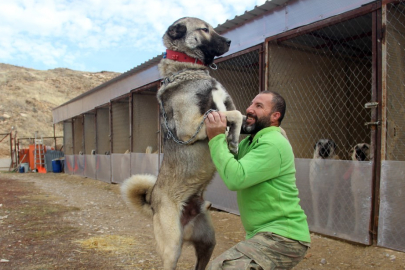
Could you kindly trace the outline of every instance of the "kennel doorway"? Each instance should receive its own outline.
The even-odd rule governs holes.
[[[84,118],[83,120],[83,115],[80,115],[73,118],[73,154],[76,155],[83,154],[84,148],[84,143],[83,126]]]
[[[118,98],[111,102],[111,117],[112,121],[111,136],[111,183],[121,183],[130,176],[130,108],[130,100],[128,95]]]
[[[369,126],[364,124],[371,121],[373,110],[365,107],[377,98],[373,94],[373,25],[372,12],[351,19],[337,18],[340,20],[333,24],[317,24],[303,32],[296,31],[290,35],[284,35],[268,39],[266,83],[268,89],[278,92],[286,99],[287,111],[282,126],[286,131],[296,157],[297,183],[300,193],[301,204],[307,215],[311,231],[365,244],[372,244],[369,230],[372,205],[373,161],[369,159],[362,161],[352,161],[350,149],[358,143],[368,143],[372,154],[375,144],[374,136]],[[313,161],[314,147],[319,138],[333,140],[337,146],[336,150],[339,160]]]
[[[73,168],[74,161],[73,148],[73,140],[74,142],[73,135],[73,119],[68,120],[63,122],[64,136],[63,142],[64,144],[63,148],[64,150],[65,159],[64,166],[64,170],[66,174],[70,174],[72,175],[74,173]]]
[[[67,155],[72,155],[73,153],[73,129],[72,120],[68,120],[63,122],[63,132],[64,136],[63,143],[64,154]]]
[[[95,166],[96,170],[96,179],[104,182],[111,183],[111,160],[110,149],[111,145],[110,140],[110,133],[111,135],[110,126],[111,123],[110,118],[110,108],[109,104],[95,108],[96,110],[96,162]]]
[[[159,110],[159,106],[156,96],[160,82],[156,82],[135,90],[132,94],[132,137],[131,166],[131,175],[138,174],[148,174],[157,175],[159,170],[160,144]]]
[[[84,154],[86,155],[90,155],[94,149],[95,152],[96,148],[96,131],[95,114],[94,112],[84,113]]]
[[[84,119],[84,156],[84,167],[83,176],[94,179],[96,178],[96,156],[94,155],[96,150],[96,120],[95,111],[91,111],[83,115]]]

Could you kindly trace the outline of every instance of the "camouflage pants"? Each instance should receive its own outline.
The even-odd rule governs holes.
[[[308,247],[297,241],[293,240],[268,232],[262,232],[247,240],[241,242],[231,248],[213,260],[211,264],[209,265],[208,270],[226,270],[230,269],[247,270],[259,270],[282,269],[290,269],[297,265],[304,257],[307,251]]]

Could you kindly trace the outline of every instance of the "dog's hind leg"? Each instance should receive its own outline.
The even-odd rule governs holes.
[[[171,202],[164,205],[166,206],[160,207],[158,212],[154,214],[153,221],[155,239],[157,243],[157,250],[163,261],[163,269],[168,270],[172,270],[176,269],[177,262],[180,256],[183,242],[182,228],[180,222],[179,210],[178,212],[176,205],[171,205]]]
[[[189,228],[185,228],[185,230],[190,229],[192,230],[190,238],[186,240],[191,242],[194,246],[197,259],[195,270],[204,270],[209,262],[211,256],[216,244],[215,237],[215,232],[211,220],[210,214],[208,209],[212,203],[206,202],[202,207],[202,211],[189,226]]]

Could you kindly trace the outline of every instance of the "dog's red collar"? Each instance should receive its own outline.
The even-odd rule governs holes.
[[[206,65],[200,60],[195,58],[193,58],[184,53],[170,50],[167,49],[165,54],[164,58],[176,61],[183,62],[193,63],[202,65]]]

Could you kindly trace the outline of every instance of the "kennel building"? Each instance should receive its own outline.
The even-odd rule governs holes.
[[[232,40],[230,52],[214,61],[218,69],[209,72],[222,83],[233,98],[238,109],[243,112],[257,93],[267,89],[279,92],[286,98],[287,112],[282,124],[287,133],[296,157],[297,182],[302,206],[307,214],[310,231],[367,245],[376,245],[405,252],[404,222],[405,174],[405,88],[405,1],[333,0],[272,0],[216,27],[216,31]],[[161,78],[156,67],[163,55],[159,55],[127,72],[75,98],[53,110],[54,123],[64,123],[65,172],[112,183],[120,183],[131,174],[144,173],[157,174],[163,156],[159,108],[156,97]],[[235,193],[228,191],[217,174],[208,188],[205,196],[216,208],[238,214]],[[319,139],[334,140],[338,159],[314,160],[314,146]],[[352,160],[352,148],[359,143],[369,145],[369,153],[363,161]]]

